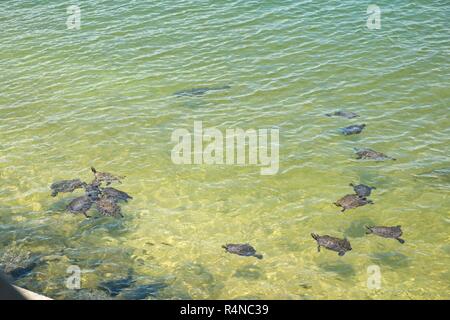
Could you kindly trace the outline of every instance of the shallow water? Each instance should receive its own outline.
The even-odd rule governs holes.
[[[382,10],[382,29],[369,31],[366,26],[366,3],[351,1],[317,3],[310,1],[261,1],[129,1],[126,5],[110,0],[82,4],[81,30],[66,30],[66,2],[26,0],[0,2],[0,84],[0,250],[13,247],[46,257],[46,261],[16,283],[55,298],[81,298],[80,293],[65,288],[67,266],[77,265],[83,270],[81,288],[94,289],[102,282],[126,277],[132,269],[136,285],[155,284],[148,298],[167,299],[263,299],[425,299],[450,298],[449,136],[450,70],[449,54],[448,1],[377,1]],[[254,129],[280,128],[280,169],[278,175],[262,176],[256,166],[176,165],[171,162],[171,131],[184,127],[192,132],[194,120],[203,121],[205,127]],[[54,180],[76,178],[91,180],[90,166],[127,177],[119,187],[135,197],[123,207],[124,219],[105,218],[88,220],[64,213],[65,204],[81,192],[50,198],[49,186]],[[376,203],[341,214],[332,203],[351,191],[349,182],[361,182],[378,187],[370,198]],[[318,253],[311,232],[349,238],[354,249],[343,257],[325,249]],[[403,225],[405,244],[363,233],[365,225]],[[226,254],[220,246],[228,242],[250,242],[265,258],[261,260]],[[354,147],[369,147],[397,158],[396,162],[362,162],[354,159]],[[375,290],[367,286],[369,265],[381,268],[381,288]],[[193,96],[173,96],[174,92],[206,87],[227,87],[231,88]],[[358,136],[342,136],[337,129],[362,122],[368,125]],[[356,112],[362,116],[356,119],[328,118],[323,114],[340,109]]]

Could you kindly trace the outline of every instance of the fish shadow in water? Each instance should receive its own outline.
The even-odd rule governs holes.
[[[237,269],[233,275],[235,277],[247,279],[252,280],[256,280],[261,278],[264,276],[260,268],[254,265],[246,265],[242,267],[238,269]]]
[[[325,262],[325,263],[318,264],[320,268],[327,272],[332,272],[338,274],[339,276],[346,277],[352,277],[356,275],[356,273],[352,265],[342,262],[334,262],[336,263]]]
[[[401,268],[408,267],[410,264],[410,258],[405,255],[402,254],[397,252],[378,252],[370,255],[372,259],[375,264],[380,264],[380,263],[387,266],[395,268]]]
[[[181,97],[186,97],[201,96],[211,91],[217,91],[226,90],[231,88],[231,86],[227,85],[220,87],[201,87],[178,91],[173,94],[174,96]]]
[[[349,227],[345,229],[344,234],[346,237],[355,238],[360,238],[366,236],[366,232],[367,230],[365,226],[372,226],[377,224],[374,221],[369,218],[362,218],[360,219],[352,222]]]

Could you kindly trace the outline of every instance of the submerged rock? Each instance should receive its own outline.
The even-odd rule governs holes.
[[[33,255],[20,246],[13,245],[13,246],[7,248],[0,256],[0,270],[9,277],[14,280],[17,280],[24,277],[28,275],[39,265],[43,262],[38,255]]]

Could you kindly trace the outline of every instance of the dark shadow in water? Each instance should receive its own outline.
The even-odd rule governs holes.
[[[373,226],[377,224],[371,219],[366,217],[363,217],[363,218],[353,221],[347,229],[345,229],[344,234],[347,237],[354,238],[358,238],[366,236],[366,231],[368,230],[364,227],[367,226]]]
[[[99,289],[103,290],[113,297],[117,296],[123,290],[128,288],[133,285],[135,281],[133,278],[132,270],[129,270],[127,277],[101,282],[98,286]]]
[[[372,259],[375,264],[382,264],[390,267],[397,268],[402,268],[406,267],[410,265],[410,258],[400,253],[394,252],[378,252],[370,255]]]
[[[247,279],[251,280],[255,280],[260,279],[264,276],[261,270],[262,269],[257,266],[253,265],[246,265],[236,270],[236,272],[232,275],[235,277]]]
[[[199,299],[213,299],[218,296],[220,292],[224,287],[222,283],[218,282],[210,271],[202,265],[194,262],[189,262],[176,269],[173,275],[176,279],[171,283],[171,287],[164,291],[164,296],[161,298],[168,299],[175,298],[179,299],[181,297],[185,299],[190,299],[194,298]]]
[[[332,272],[344,277],[352,277],[356,275],[356,273],[352,265],[342,262],[336,262],[332,263],[330,262],[320,263],[319,266],[320,268],[327,272]]]
[[[165,289],[169,285],[163,282],[156,282],[148,284],[140,285],[133,288],[124,289],[121,294],[117,297],[118,299],[133,300],[141,300],[146,299],[150,297],[154,298],[158,297],[160,290]]]

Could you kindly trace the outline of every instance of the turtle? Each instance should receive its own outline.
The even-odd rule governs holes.
[[[100,191],[100,187],[101,183],[98,180],[94,179],[91,184],[86,184],[84,188],[85,188],[85,195],[89,197],[92,201],[94,201],[98,200],[102,193],[101,189]]]
[[[334,113],[329,113],[325,114],[326,116],[331,117],[336,116],[340,116],[349,119],[355,118],[360,116],[359,115],[353,112],[350,112],[338,110],[339,111],[332,112]]]
[[[179,97],[184,96],[196,96],[203,95],[210,91],[216,91],[229,89],[232,88],[228,85],[220,87],[205,87],[193,88],[191,89],[178,91],[174,93],[174,95]]]
[[[400,237],[403,233],[400,225],[395,226],[387,227],[383,226],[367,226],[365,227],[369,230],[365,233],[367,234],[371,234],[372,233],[379,236],[386,238],[393,238],[397,240],[402,244],[406,242],[402,239]]]
[[[364,128],[365,128],[366,124],[363,124],[359,125],[351,125],[344,128],[341,128],[340,130],[344,135],[348,135],[357,134],[361,133]]]
[[[111,216],[116,217],[118,216],[123,217],[120,206],[112,199],[105,196],[103,196],[96,201],[96,207],[97,209],[102,215],[107,216]]]
[[[363,198],[366,197],[370,196],[371,192],[371,191],[376,189],[376,187],[371,187],[363,184],[355,185],[352,183],[348,184],[353,188],[355,192],[358,196]]]
[[[380,152],[370,149],[359,149],[361,150],[356,150],[357,159],[367,159],[379,161],[386,160],[395,160],[397,159],[388,156]]]
[[[128,202],[128,199],[133,199],[132,197],[125,192],[119,190],[111,187],[106,187],[108,188],[102,188],[101,191],[102,195],[107,197],[117,202],[118,201],[122,200],[126,202]]]
[[[79,179],[73,179],[71,180],[65,180],[59,181],[52,183],[50,187],[52,191],[51,196],[55,197],[60,193],[72,192],[77,189],[79,188],[83,188],[86,184]]]
[[[344,208],[340,211],[343,212],[348,209],[352,209],[358,207],[363,206],[367,204],[373,204],[373,201],[368,199],[365,197],[361,197],[356,194],[348,194],[343,197],[334,203],[336,206]]]
[[[227,252],[235,254],[242,256],[253,256],[259,259],[263,259],[262,255],[257,253],[256,251],[251,245],[247,244],[227,244],[222,246]]]
[[[109,185],[114,182],[123,183],[120,181],[126,177],[115,176],[109,173],[103,172],[99,172],[93,167],[91,167],[91,170],[94,174],[96,180],[101,183],[104,182],[107,184],[105,185]]]
[[[316,240],[318,245],[318,252],[320,252],[320,248],[321,246],[326,248],[326,249],[338,252],[339,257],[340,256],[344,256],[344,255],[347,251],[351,251],[352,249],[350,242],[345,238],[343,239],[332,237],[328,235],[321,236],[317,234],[311,233],[312,238]]]
[[[93,203],[92,199],[88,196],[84,196],[78,197],[74,199],[67,205],[66,210],[70,212],[75,214],[80,213],[84,214],[86,218],[90,218],[89,217],[86,212],[90,209]]]

